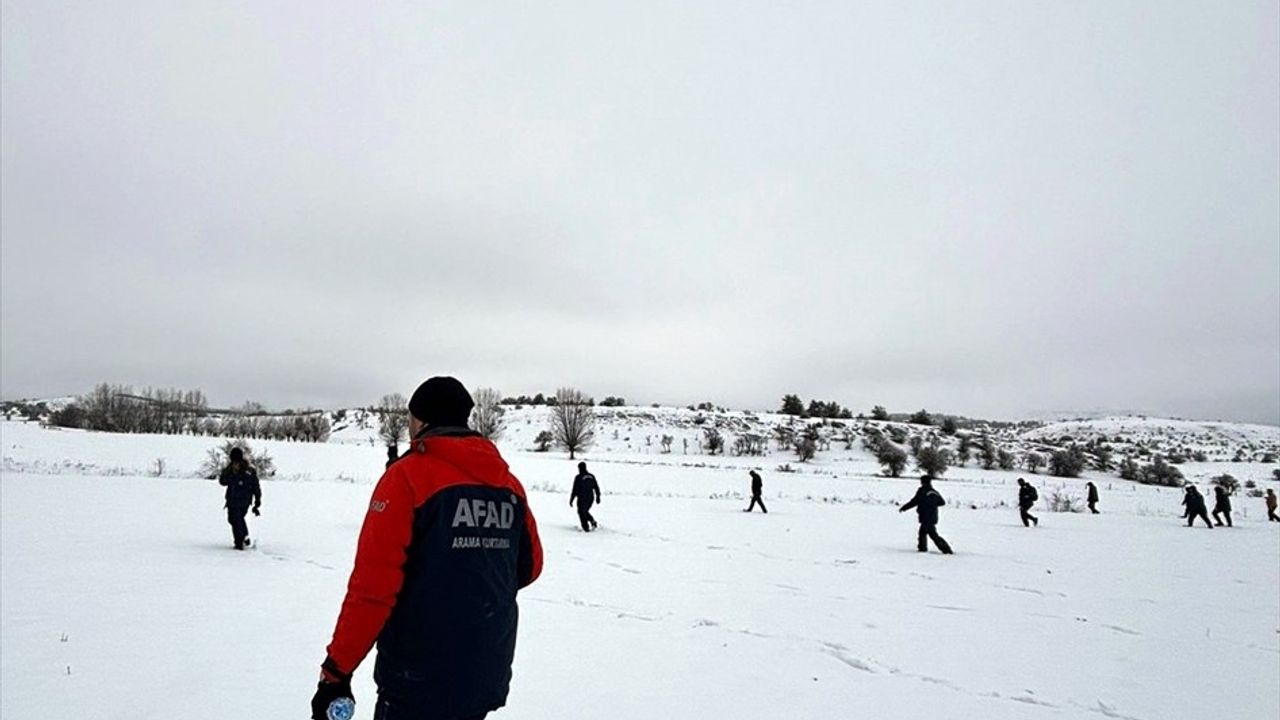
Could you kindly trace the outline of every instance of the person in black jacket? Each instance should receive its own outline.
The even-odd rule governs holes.
[[[1231,513],[1232,508],[1229,496],[1226,490],[1220,486],[1214,486],[1215,500],[1215,504],[1212,513],[1213,520],[1218,527],[1223,525],[1221,516],[1225,515],[1227,527],[1233,527]]]
[[[754,469],[749,472],[751,479],[751,486],[752,498],[749,507],[743,512],[751,512],[758,503],[762,511],[767,514],[767,509],[762,499],[762,478]]]
[[[601,503],[600,489],[595,476],[588,472],[586,462],[578,462],[578,468],[579,472],[574,481],[569,503],[572,508],[576,500],[579,519],[583,531],[588,532],[596,528],[598,524],[590,512],[593,503]]]
[[[1210,520],[1206,510],[1206,505],[1204,497],[1194,485],[1187,485],[1182,503],[1187,508],[1183,517],[1187,519],[1187,526],[1191,527],[1197,518],[1203,519],[1206,526],[1212,529],[1213,525]]]
[[[939,518],[938,508],[946,504],[942,496],[932,486],[932,477],[926,474],[920,478],[920,486],[912,499],[900,507],[900,512],[904,512],[914,507],[917,511],[919,527],[917,548],[919,552],[927,552],[927,540],[931,539],[937,548],[944,554],[952,554],[952,550],[949,544],[938,534],[936,528]]]
[[[235,550],[242,550],[250,544],[246,520],[246,516],[252,504],[252,511],[255,516],[260,515],[261,491],[258,477],[255,469],[245,461],[242,449],[235,446],[229,453],[230,463],[221,471],[219,483],[227,488],[225,492],[225,506],[229,523],[232,529]]]
[[[1030,514],[1030,509],[1038,499],[1038,492],[1035,487],[1027,483],[1022,477],[1017,480],[1019,486],[1018,499],[1021,519],[1024,525],[1028,527],[1034,524],[1038,526],[1038,518]]]
[[[1096,508],[1099,498],[1098,491],[1095,485],[1092,481],[1086,482],[1087,490],[1087,505],[1092,514],[1099,514],[1099,512]]]

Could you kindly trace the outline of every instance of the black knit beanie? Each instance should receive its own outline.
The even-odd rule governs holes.
[[[412,416],[425,423],[429,427],[458,426],[466,427],[474,403],[468,391],[457,379],[447,376],[437,376],[429,379],[422,383],[413,394],[409,402],[409,409]]]

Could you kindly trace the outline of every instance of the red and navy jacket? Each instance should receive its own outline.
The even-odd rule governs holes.
[[[543,551],[524,489],[490,441],[463,429],[432,430],[412,442],[409,452],[388,467],[376,487],[362,527],[352,575],[324,667],[349,676],[377,642],[378,652],[374,675],[381,699],[422,718],[450,718],[486,712],[504,705],[508,694],[518,618],[516,592],[540,576]]]

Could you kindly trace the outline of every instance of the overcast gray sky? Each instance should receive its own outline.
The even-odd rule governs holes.
[[[5,398],[81,393],[100,381],[203,389],[216,404],[256,399],[272,406],[363,404],[441,372],[517,395],[569,385],[639,401],[774,408],[784,392],[835,400],[861,411],[874,405],[1004,417],[1059,410],[1115,409],[1280,423],[1280,11],[1276,2],[973,2],[480,2],[380,3],[3,0],[0,375]]]

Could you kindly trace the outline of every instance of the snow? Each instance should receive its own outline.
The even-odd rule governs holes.
[[[875,477],[878,468],[860,450],[828,452],[803,467],[781,454],[767,458],[713,457],[651,452],[607,438],[588,459],[605,492],[598,533],[580,533],[566,495],[574,464],[559,453],[529,453],[534,420],[502,446],[540,521],[547,558],[544,577],[521,594],[521,626],[510,705],[495,718],[768,718],[785,717],[986,718],[1276,718],[1280,711],[1280,524],[1267,524],[1258,499],[1238,496],[1236,529],[1187,529],[1178,521],[1180,493],[1093,476],[1102,491],[1101,516],[1040,512],[1040,528],[1023,529],[1008,502],[1018,473],[953,468],[937,486],[948,499],[939,528],[958,554],[915,553],[915,518],[892,507],[910,497],[916,482]],[[281,473],[264,484],[263,517],[249,519],[255,550],[233,552],[217,483],[189,477],[217,438],[101,435],[6,422],[0,425],[0,715],[9,720],[304,717],[345,586],[364,506],[384,459],[381,448],[360,442],[312,444],[254,442],[270,451]],[[762,466],[770,514],[744,514],[747,467]],[[369,718],[372,706],[371,657],[356,675],[357,718]],[[1274,487],[1267,464],[1227,463],[1235,476]],[[1079,493],[1082,482],[1024,475],[1045,488]],[[164,476],[153,477],[157,457],[165,460]],[[775,472],[786,461],[802,472]]]
[[[1055,440],[1066,436],[1085,443],[1092,440],[1117,441],[1128,443],[1142,442],[1156,447],[1165,446],[1173,448],[1188,446],[1205,451],[1211,455],[1229,455],[1242,447],[1252,450],[1271,452],[1280,451],[1280,426],[1186,420],[1163,418],[1126,416],[1060,422],[1042,426],[1023,433],[1020,437],[1025,440]]]

